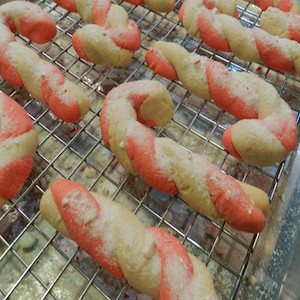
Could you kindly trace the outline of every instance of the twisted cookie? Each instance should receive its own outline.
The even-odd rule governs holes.
[[[65,179],[61,179],[54,182],[42,197],[40,204],[41,213],[48,222],[67,237],[71,238],[98,263],[109,272],[119,278],[125,278],[132,286],[156,299],[216,299],[212,277],[207,268],[195,257],[187,252],[177,239],[160,228],[152,227],[145,228],[138,218],[128,210],[116,203],[98,194],[88,192],[83,185]]]
[[[270,7],[263,13],[261,19],[260,24],[262,28],[271,34],[278,36],[282,38],[287,38],[291,40],[294,40],[300,43],[300,16],[295,15],[288,13],[283,12],[275,8]]]
[[[199,38],[200,36],[208,46],[216,50],[234,53],[237,57],[250,62],[258,62],[276,70],[300,74],[300,46],[297,42],[277,37],[272,35],[261,29],[253,29],[244,27],[237,19],[229,15],[221,14],[215,14],[213,10],[207,8],[202,0],[185,0],[180,10],[179,15],[180,21],[190,35]]]
[[[216,299],[212,277],[207,268],[194,256],[188,253],[177,239],[160,228],[152,227],[145,228],[138,218],[128,210],[116,203],[98,194],[87,191],[85,187],[80,184],[65,179],[61,179],[54,182],[50,188],[46,191],[41,200],[40,207],[42,215],[49,223],[66,236],[75,240],[79,247],[86,251],[91,257],[105,269],[118,278],[125,278],[132,286],[156,299]]]
[[[37,43],[44,43],[52,39],[56,33],[56,28],[54,23],[40,7],[31,3],[18,1],[14,1],[1,6],[0,11],[0,75],[8,82],[19,87],[25,87],[33,97],[49,106],[55,116],[67,122],[75,122],[89,110],[89,100],[85,94],[73,83],[66,80],[61,72],[58,68],[46,61],[40,59],[38,55],[32,50],[17,42],[12,32],[16,31],[24,35]]]
[[[223,137],[223,144],[230,153],[236,157],[243,160],[249,164],[257,166],[270,166],[285,159],[294,148],[296,144],[297,134],[297,125],[292,112],[288,105],[279,97],[275,88],[258,77],[249,73],[233,72],[228,72],[224,65],[199,55],[191,54],[182,47],[172,43],[156,42],[146,54],[146,61],[149,67],[156,73],[172,80],[180,80],[185,88],[192,93],[203,99],[212,99],[217,106],[232,114],[239,119],[246,119],[236,123],[225,131]]]
[[[37,134],[31,121],[25,110],[13,100],[3,93],[0,93],[0,158],[0,208],[3,206],[6,200],[15,196],[22,186],[31,172],[33,165],[33,157],[35,153],[37,145]]]
[[[173,106],[170,96],[164,86],[154,81],[138,81],[120,85],[109,93],[105,99],[100,118],[102,135],[104,141],[110,148],[124,168],[132,174],[138,173],[144,180],[154,188],[164,193],[181,194],[183,200],[194,209],[204,215],[223,218],[230,225],[239,230],[254,232],[260,232],[264,228],[265,218],[268,208],[268,199],[264,192],[251,186],[243,184],[232,179],[203,157],[194,153],[190,153],[179,145],[168,138],[156,138],[154,134],[141,123],[151,126],[163,126],[171,120]]]
[[[95,23],[86,25],[83,28],[76,31],[72,38],[73,46],[79,56],[85,60],[98,64],[110,66],[122,66],[129,63],[134,52],[140,48],[141,44],[141,39],[139,30],[135,22],[129,19],[126,11],[120,5],[111,4],[111,0],[54,0],[57,4],[70,11],[78,12],[82,19],[88,23]]]
[[[157,0],[123,0],[126,2],[130,3],[134,5],[146,6],[152,10],[158,12],[169,12],[173,10],[175,4],[175,0],[163,0],[165,1]]]

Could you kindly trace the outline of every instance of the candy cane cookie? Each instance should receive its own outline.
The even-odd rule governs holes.
[[[0,209],[4,205],[5,201],[15,196],[18,192],[28,177],[33,167],[33,157],[35,153],[37,145],[37,134],[31,121],[25,110],[11,98],[0,92],[0,158]]]
[[[152,227],[146,228],[134,214],[120,205],[98,194],[89,191],[81,184],[63,179],[54,182],[43,196],[40,202],[41,214],[50,224],[67,237],[72,239],[99,264],[117,278],[125,278],[132,286],[155,299],[169,300],[174,299],[217,299],[211,273],[196,257],[186,251],[182,244],[174,237],[160,228]]]
[[[146,6],[150,9],[157,12],[169,12],[173,10],[175,4],[175,0],[167,0],[163,1],[159,0],[123,0],[126,2],[130,3],[134,5],[141,6]]]
[[[89,24],[78,30],[74,34],[72,40],[73,46],[79,56],[84,60],[107,66],[122,66],[129,63],[135,51],[141,47],[141,39],[140,32],[135,22],[129,19],[126,11],[121,6],[114,4],[109,0],[53,0],[59,5],[74,12],[78,12],[82,19]]]
[[[181,194],[182,198],[188,205],[201,214],[218,218],[222,217],[228,224],[239,230],[253,232],[260,232],[265,227],[265,215],[268,210],[268,196],[260,190],[236,181],[224,173],[202,156],[189,152],[173,141],[167,138],[158,138],[141,123],[151,126],[161,126],[166,124],[171,120],[173,107],[169,93],[162,84],[152,81],[143,80],[124,84],[111,90],[105,99],[100,118],[102,135],[104,141],[115,155],[120,163],[129,173],[138,174],[152,187],[164,193]]]
[[[300,44],[294,41],[274,36],[261,29],[246,28],[235,18],[229,15],[221,14],[215,14],[214,10],[207,8],[202,0],[185,0],[180,10],[179,15],[180,21],[190,35],[201,39],[210,47],[216,50],[227,52],[231,52],[238,57],[246,61],[262,63],[268,67],[279,71],[300,74]]]
[[[229,72],[224,65],[199,55],[190,53],[182,47],[173,43],[161,42],[156,42],[146,54],[146,61],[148,65],[154,72],[171,80],[180,80],[185,88],[191,93],[203,99],[212,99],[216,105],[230,113],[239,119],[243,119],[225,130],[223,137],[223,144],[232,155],[254,166],[270,166],[283,161],[295,147],[297,138],[297,126],[295,118],[290,108],[284,100],[280,98],[273,86],[255,75],[242,72]]]
[[[279,36],[279,37],[297,41],[300,44],[300,15],[295,15],[288,13],[282,12],[282,11],[272,7],[269,7],[266,11],[262,13],[260,24],[262,29],[273,35]]]
[[[65,79],[63,75],[59,69],[45,60],[40,59],[36,52],[22,44],[17,42],[12,32],[16,31],[24,35],[37,43],[44,43],[52,39],[56,33],[56,28],[54,23],[48,15],[38,6],[31,3],[18,1],[14,1],[0,6],[0,75],[8,82],[19,87],[25,87],[30,94],[36,99],[49,106],[54,115],[66,122],[75,122],[89,110],[90,102],[87,96],[73,83]]]

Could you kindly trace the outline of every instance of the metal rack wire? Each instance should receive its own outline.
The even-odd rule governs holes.
[[[233,117],[214,106],[211,102],[198,99],[187,92],[180,84],[153,75],[144,62],[143,56],[154,40],[173,41],[192,51],[222,62],[231,70],[252,72],[274,85],[280,94],[292,107],[299,123],[299,110],[300,84],[299,79],[270,70],[257,64],[246,63],[233,56],[213,51],[198,40],[189,37],[179,23],[177,14],[182,1],[177,1],[174,11],[168,14],[155,13],[143,8],[120,2],[140,28],[142,36],[142,49],[135,54],[130,65],[122,68],[111,68],[93,65],[78,58],[72,47],[71,40],[73,32],[83,24],[79,16],[58,7],[49,0],[37,1],[57,23],[58,34],[52,43],[39,46],[18,35],[18,40],[36,51],[40,56],[61,68],[66,77],[80,85],[92,99],[92,108],[84,119],[75,124],[66,124],[56,119],[47,108],[30,97],[25,90],[16,88],[1,80],[0,89],[18,102],[25,108],[39,132],[39,141],[34,170],[18,195],[6,205],[0,220],[0,299],[108,299],[144,299],[141,295],[122,280],[117,280],[100,268],[72,242],[61,236],[42,219],[39,212],[39,199],[52,181],[59,177],[69,178],[85,184],[88,189],[102,193],[126,206],[139,216],[146,225],[160,226],[178,237],[187,249],[199,257],[211,270],[214,275],[216,288],[220,299],[238,299],[247,293],[250,259],[257,244],[259,236],[237,232],[222,222],[198,215],[183,203],[180,198],[160,193],[152,189],[139,178],[126,174],[102,141],[99,125],[99,114],[105,96],[110,89],[126,81],[154,78],[166,85],[173,98],[174,110],[172,124],[154,130],[158,136],[168,136],[192,151],[204,154],[228,174],[261,188],[269,194],[271,203],[280,196],[289,177],[288,173],[293,164],[293,155],[284,163],[268,168],[261,169],[248,166],[230,156],[222,147],[221,136],[226,127],[235,122]],[[251,27],[259,26],[259,9],[252,5],[241,1],[239,7],[239,18],[244,25]],[[24,245],[24,240],[32,239],[33,245]]]

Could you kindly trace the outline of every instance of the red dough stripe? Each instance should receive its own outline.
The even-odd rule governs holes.
[[[209,0],[203,0],[203,3],[208,9],[212,9],[217,8],[215,3]]]
[[[207,184],[212,201],[220,214],[231,226],[238,230],[249,232],[261,232],[265,225],[265,215],[257,208],[254,205],[248,198],[244,191],[237,182],[233,181],[230,177],[222,177],[222,180],[216,179],[216,174],[222,172],[215,166],[211,164],[211,171],[206,175]],[[232,197],[238,200],[236,201],[231,201]],[[231,195],[231,191],[234,191],[235,195]]]
[[[156,49],[151,49],[146,53],[145,58],[146,62],[150,69],[152,69],[155,74],[159,74],[161,76],[175,81],[179,79],[175,69],[174,68],[168,61],[162,58],[162,57]]]
[[[144,6],[145,4],[143,0],[124,0],[127,2],[137,6]]]
[[[117,30],[113,28],[111,28],[107,29],[111,32],[111,38],[114,43],[121,48],[132,51],[137,51],[141,46],[141,39],[139,29],[137,25],[134,21],[130,20],[129,20],[127,28],[118,28]]]
[[[270,7],[276,7],[281,10],[285,12],[290,12],[295,2],[295,0],[280,0],[279,2],[276,0],[257,0],[253,1],[250,2],[253,2],[258,6],[264,11],[268,9]]]
[[[211,97],[216,105],[220,108],[225,110],[239,119],[251,118],[258,119],[258,113],[256,109],[245,105],[245,101],[239,96],[235,96],[232,92],[236,87],[231,85],[233,83],[230,72],[228,74],[226,67],[223,65],[210,60],[207,65],[206,70],[206,74],[210,92],[211,93]]]
[[[111,7],[111,0],[100,1],[95,1],[93,11],[94,20],[95,24],[99,25],[99,26],[107,28],[110,33],[112,41],[118,46],[123,49],[134,51],[138,50],[141,46],[141,40],[139,28],[135,22],[131,20],[128,21],[128,27],[108,27],[107,22],[108,14]]]
[[[70,99],[66,104],[62,99],[69,92],[65,89],[63,95],[57,93],[57,91],[53,89],[53,85],[49,81],[54,79],[45,76],[42,79],[41,89],[43,97],[44,102],[48,105],[53,114],[66,122],[70,122],[71,123],[75,121],[80,119],[81,114],[79,106],[76,99]],[[53,70],[52,75],[56,77],[57,86],[61,86],[65,83],[65,79],[59,69],[51,66]]]
[[[143,133],[143,139],[141,143],[138,138],[133,137],[129,137],[127,142],[126,149],[128,155],[134,168],[147,183],[156,189],[164,193],[177,194],[179,193],[174,181],[170,180],[170,176],[159,167],[156,158],[154,145],[155,139],[155,135],[149,130],[145,127],[140,124],[135,125],[139,128],[139,132]]]
[[[9,199],[15,196],[21,188],[24,183],[28,177],[32,169],[33,165],[33,159],[31,156],[27,156],[18,159],[6,165],[2,168],[0,168],[0,197],[5,199]]]
[[[72,39],[72,43],[74,48],[78,55],[78,56],[87,61],[89,61],[89,60],[84,51],[82,43],[82,39],[80,35],[81,33],[81,31],[76,31],[73,35]]]
[[[274,0],[256,0],[254,1],[257,6],[258,6],[263,10],[267,10],[268,7],[274,7]]]
[[[283,11],[285,12],[289,12],[292,8],[294,3],[294,0],[281,0],[279,3],[278,8]]]
[[[291,151],[295,148],[297,139],[297,127],[293,119],[287,119],[285,120],[277,118],[273,118],[275,119],[267,120],[259,120],[260,124],[261,124],[269,129],[276,137],[281,143],[286,150],[286,151],[290,152]]]
[[[182,265],[182,269],[186,269],[190,276],[190,279],[194,273],[192,264],[187,252],[179,240],[174,237],[163,230],[159,228],[154,227],[150,227],[146,229],[154,236],[155,240],[155,244],[160,257],[161,265],[161,271],[160,290],[159,299],[170,300],[174,299],[174,295],[172,295],[172,288],[170,285],[168,278],[170,275],[168,271],[168,264],[173,263],[169,260],[175,259],[177,262],[180,261]]]
[[[288,18],[290,18],[289,27],[289,38],[292,40],[294,40],[300,43],[300,16],[289,15]]]
[[[231,126],[227,128],[224,133],[222,139],[223,144],[227,151],[240,160],[243,160],[239,153],[236,150],[232,142],[231,134],[232,126]]]
[[[214,24],[215,22],[213,15],[207,13],[206,11],[202,10],[199,15],[198,20],[198,25],[199,31],[203,40],[205,41],[207,45],[214,49],[227,52],[231,52],[231,49],[229,44],[226,38],[216,29]]]
[[[4,11],[0,11],[0,17],[1,15],[4,21],[3,23],[6,24],[7,27],[9,27],[10,31],[15,33],[16,32],[17,32],[16,24],[15,24],[13,19],[8,13]]]
[[[183,17],[184,13],[184,10],[187,2],[185,1],[184,0],[183,4],[182,4],[178,14],[179,14],[179,19],[181,23],[182,24],[184,25]]]
[[[145,101],[149,98],[149,94],[140,95],[136,94],[132,94],[131,97],[134,103],[134,108],[137,114],[137,120],[142,123],[151,127],[156,127],[157,125],[155,121],[153,120],[144,120],[144,119],[140,110],[140,108],[144,101]]]
[[[9,27],[5,26],[0,22],[0,33],[7,38],[2,42],[0,40],[0,73],[4,80],[5,80],[14,85],[19,87],[23,87],[24,86],[21,78],[16,66],[13,64],[11,62],[6,56],[8,49],[10,43],[16,42],[16,40]]]
[[[51,18],[48,16],[41,20],[32,18],[29,21],[27,16],[21,14],[19,20],[19,24],[21,31],[20,33],[36,43],[41,44],[47,43],[48,42],[53,39],[56,35],[57,30],[55,25]]]
[[[119,278],[125,278],[119,266],[114,264],[110,257],[106,257],[103,242],[100,236],[94,236],[91,234],[86,234],[82,229],[83,225],[88,231],[89,224],[79,223],[76,213],[71,210],[69,205],[64,203],[64,199],[67,199],[71,197],[83,197],[90,201],[90,206],[86,207],[86,211],[90,208],[96,209],[99,216],[101,217],[101,207],[90,193],[86,189],[85,187],[77,183],[65,179],[61,179],[54,182],[51,187],[51,191],[54,199],[59,211],[70,234],[80,247],[90,255],[105,269],[116,277]],[[102,247],[102,251],[98,250]]]
[[[284,67],[284,71],[287,72],[295,73],[296,72],[294,64],[292,60],[283,53],[281,49],[277,47],[276,43],[272,44],[267,44],[266,46],[266,42],[264,36],[268,34],[266,32],[264,35],[260,35],[264,32],[260,30],[260,34],[255,34],[258,32],[254,30],[253,29],[253,34],[255,38],[255,42],[259,51],[263,64],[271,68],[276,70],[280,70]]]
[[[94,4],[93,9],[93,13],[94,23],[100,26],[105,26],[107,21],[107,16],[111,7],[111,1],[109,0],[104,0],[102,1],[95,1]]]
[[[10,138],[14,138],[27,132],[35,128],[34,127],[29,118],[25,110],[18,104],[6,95],[1,93],[0,96],[3,100],[2,105],[2,110],[1,114],[4,115],[7,124],[10,124],[5,128],[1,128],[1,122],[0,125],[0,142],[2,142],[6,139]]]

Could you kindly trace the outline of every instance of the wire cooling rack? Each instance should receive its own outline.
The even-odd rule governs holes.
[[[39,145],[34,161],[34,169],[19,194],[8,202],[1,213],[0,238],[0,299],[149,299],[123,281],[116,279],[99,267],[74,243],[56,232],[41,216],[39,210],[39,200],[46,189],[55,179],[63,177],[83,183],[88,189],[101,193],[131,210],[148,226],[159,226],[175,235],[189,251],[196,255],[213,273],[216,289],[220,299],[247,299],[255,295],[255,290],[261,293],[261,286],[272,286],[263,293],[262,298],[271,299],[271,291],[278,293],[281,283],[271,279],[271,275],[263,271],[262,266],[267,263],[276,246],[277,238],[283,221],[277,222],[283,205],[288,210],[293,193],[286,192],[287,186],[292,192],[297,184],[291,180],[297,157],[297,150],[282,164],[262,169],[251,167],[235,159],[224,150],[221,139],[224,130],[236,121],[233,117],[215,106],[212,102],[199,99],[189,94],[180,83],[170,81],[153,74],[144,61],[144,55],[153,41],[160,40],[171,41],[182,45],[187,49],[223,63],[232,71],[252,72],[274,85],[280,94],[291,106],[299,124],[299,110],[300,84],[299,79],[270,70],[258,64],[244,62],[229,54],[217,53],[198,40],[188,36],[178,21],[178,11],[183,1],[177,1],[174,11],[168,14],[155,13],[147,9],[120,2],[139,27],[142,35],[142,49],[136,53],[128,66],[120,68],[97,66],[79,59],[72,47],[71,36],[84,23],[77,14],[67,12],[50,1],[36,1],[55,20],[58,31],[56,38],[49,44],[37,45],[18,35],[17,39],[36,51],[41,57],[58,66],[68,78],[83,88],[92,100],[91,110],[83,119],[75,124],[67,124],[57,120],[45,106],[37,102],[23,89],[17,88],[0,79],[0,89],[21,104],[29,114],[39,134]],[[102,141],[99,123],[99,116],[105,95],[114,87],[124,82],[140,79],[154,79],[163,83],[172,95],[174,106],[173,120],[169,125],[154,130],[158,136],[167,136],[193,152],[204,154],[227,173],[238,179],[257,186],[268,193],[272,206],[266,228],[260,236],[237,232],[223,222],[198,215],[177,197],[160,193],[150,188],[141,178],[128,175],[122,168]],[[260,11],[255,5],[239,1],[239,19],[247,27],[259,27]]]

